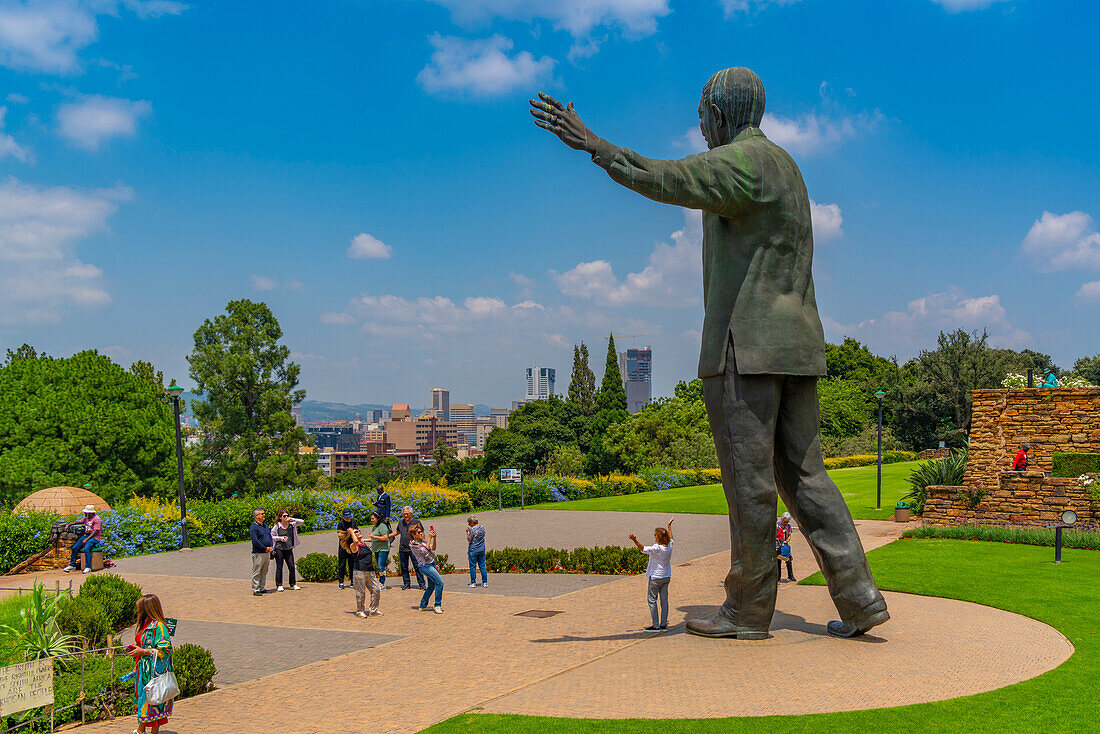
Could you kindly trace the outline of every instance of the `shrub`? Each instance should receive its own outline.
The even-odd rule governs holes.
[[[62,711],[62,707],[75,703],[83,691],[87,699],[86,721],[93,721],[109,718],[100,706],[92,703],[97,699],[106,704],[116,716],[132,714],[134,706],[134,683],[119,680],[134,669],[133,661],[123,654],[114,658],[114,673],[112,677],[112,664],[108,658],[98,655],[84,656],[84,677],[82,690],[80,664],[68,664],[61,659],[54,662],[54,675],[55,723],[60,724],[72,721],[80,721],[81,713],[80,706]],[[34,709],[33,716],[41,715],[46,709]],[[48,730],[49,716],[44,723],[47,727],[41,731]]]
[[[632,494],[647,491],[648,486],[644,479],[638,476],[613,474],[605,476],[599,476],[595,481],[596,496],[615,496]]]
[[[107,646],[108,636],[114,631],[110,627],[107,611],[102,603],[93,596],[82,596],[78,596],[62,600],[56,620],[59,628],[63,634],[82,638],[85,642],[85,649],[99,649]]]
[[[13,514],[8,510],[0,510],[0,573],[5,573],[28,557],[45,549],[48,544],[51,526],[62,519],[54,515],[38,513]]]
[[[147,512],[147,503],[124,505],[102,515],[103,542],[106,556],[117,558],[176,550],[181,547],[181,536],[178,509],[173,516],[170,510]],[[203,524],[189,513],[188,524],[189,544],[195,546],[209,545],[210,541]]]
[[[824,462],[827,469],[834,469],[867,466],[876,464],[878,460],[877,452],[873,454],[860,454],[842,457],[826,458]],[[883,451],[882,463],[888,464],[915,460],[920,457],[918,453],[898,450]]]
[[[1100,453],[1069,453],[1055,452],[1052,458],[1052,477],[1077,477],[1089,473],[1100,473]]]
[[[487,567],[494,573],[582,573],[605,574],[635,574],[643,572],[647,563],[647,557],[634,547],[625,548],[613,546],[571,549],[570,550],[550,548],[525,549],[508,547],[497,550],[489,550],[486,554]]]
[[[174,649],[172,656],[173,667],[180,689],[180,699],[197,695],[206,691],[212,687],[212,679],[218,672],[216,668],[210,651],[201,646],[189,643],[185,643]]]
[[[694,485],[694,476],[689,477],[687,472],[674,470],[661,467],[653,467],[640,470],[639,475],[646,483],[649,490],[654,491],[661,491],[672,488]]]
[[[255,500],[244,498],[229,498],[214,502],[197,502],[189,506],[189,516],[193,515],[200,521],[209,540],[213,543],[234,542],[248,539],[248,530],[253,520],[252,512],[257,505]]]
[[[324,583],[336,580],[338,563],[336,556],[324,553],[314,552],[306,555],[296,561],[296,570],[301,579],[307,582]]]
[[[927,486],[958,486],[962,484],[968,457],[968,449],[955,449],[949,456],[920,463],[911,473],[908,481],[910,488],[905,497],[916,514],[922,513],[927,497]]]
[[[103,607],[108,624],[114,633],[136,622],[136,603],[143,593],[140,587],[114,574],[95,574],[84,580],[78,593],[78,598],[90,598],[99,602]]]

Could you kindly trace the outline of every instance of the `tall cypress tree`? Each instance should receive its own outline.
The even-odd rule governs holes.
[[[578,346],[574,345],[574,360],[571,380],[568,391],[568,401],[576,406],[583,415],[591,415],[595,410],[595,376],[589,366],[589,356],[587,347],[583,342]]]
[[[615,346],[613,335],[609,335],[609,339],[605,370],[596,403],[598,410],[627,410],[627,399],[624,385],[619,367],[618,356]]]

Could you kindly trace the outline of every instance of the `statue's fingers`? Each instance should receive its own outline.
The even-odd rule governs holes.
[[[535,108],[531,108],[530,113],[537,119],[547,121],[551,121],[554,115],[550,112]]]
[[[553,132],[552,126],[545,122],[538,120],[534,120],[535,124],[539,127]]]
[[[539,92],[539,98],[547,102],[555,108],[559,110],[564,110],[565,108],[563,104],[551,96],[546,94],[542,92]]]

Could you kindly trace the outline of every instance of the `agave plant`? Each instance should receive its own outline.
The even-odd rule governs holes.
[[[921,462],[907,480],[911,488],[904,497],[916,513],[921,513],[927,497],[927,486],[958,486],[962,484],[968,457],[968,449],[954,449],[947,457]]]
[[[56,623],[57,609],[60,597],[47,595],[43,584],[36,582],[32,591],[28,607],[20,611],[21,621],[18,626],[0,625],[0,635],[12,641],[17,649],[21,649],[25,660],[31,660],[52,657],[71,652],[74,648],[76,637],[62,634]]]

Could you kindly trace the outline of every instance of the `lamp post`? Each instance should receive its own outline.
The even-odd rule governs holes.
[[[181,548],[188,548],[188,535],[186,523],[186,504],[184,484],[182,443],[180,423],[180,396],[184,389],[178,386],[173,378],[166,391],[171,397],[173,402],[177,466],[181,519]]]
[[[1055,564],[1061,564],[1061,556],[1063,541],[1063,527],[1069,527],[1074,525],[1077,521],[1077,515],[1075,511],[1071,510],[1066,510],[1061,515],[1061,523],[1055,526]]]
[[[882,429],[883,403],[884,391],[878,390],[874,394],[878,401],[878,448],[877,471],[876,510],[881,510],[881,478],[882,456]]]

